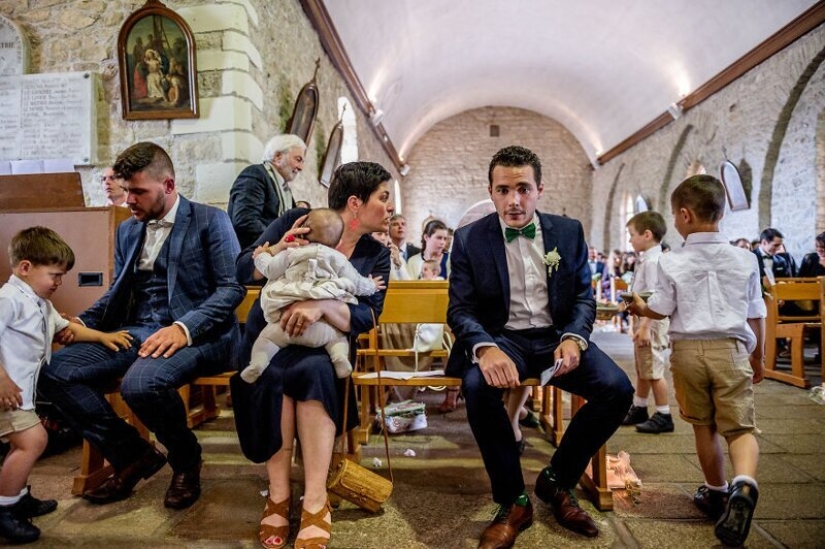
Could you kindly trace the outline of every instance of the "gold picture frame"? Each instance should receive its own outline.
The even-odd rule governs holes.
[[[186,22],[176,13],[157,0],[150,0],[127,18],[120,30],[117,49],[119,62],[123,119],[130,120],[199,118],[196,62],[194,38]]]

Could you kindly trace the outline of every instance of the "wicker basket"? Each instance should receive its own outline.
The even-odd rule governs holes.
[[[596,319],[602,321],[606,321],[611,320],[614,316],[620,312],[619,306],[598,305],[596,311]]]
[[[327,482],[328,490],[364,509],[376,513],[392,493],[393,485],[391,481],[338,454],[334,454]]]

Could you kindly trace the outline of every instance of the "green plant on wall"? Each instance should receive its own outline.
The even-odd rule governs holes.
[[[280,79],[279,90],[279,95],[278,114],[280,121],[280,132],[284,133],[286,130],[288,122],[292,114],[294,98],[290,90],[289,84],[284,76]]]
[[[315,129],[315,141],[317,169],[317,173],[320,174],[322,168],[321,163],[323,159],[326,149],[326,144],[324,141],[324,133],[322,123],[323,122],[319,121],[318,122]]]

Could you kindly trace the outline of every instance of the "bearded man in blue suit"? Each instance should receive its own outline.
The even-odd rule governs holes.
[[[200,495],[201,446],[187,424],[185,409],[177,389],[200,376],[230,369],[234,342],[241,339],[234,311],[246,292],[236,281],[234,263],[240,247],[226,212],[188,200],[177,193],[174,168],[166,151],[151,142],[134,144],[118,156],[113,171],[122,179],[132,217],[117,228],[115,252],[115,279],[107,292],[78,319],[99,331],[128,330],[134,339],[132,349],[115,351],[98,344],[75,344],[59,351],[42,370],[39,389],[62,411],[73,428],[95,446],[116,470],[101,486],[82,495],[93,503],[103,504],[127,498],[140,478],[149,478],[167,463],[167,457],[141,438],[137,431],[114,412],[103,393],[122,376],[121,393],[133,412],[157,437],[167,451],[174,476],[164,499],[166,507],[180,509],[190,506]]]
[[[501,507],[482,535],[479,547],[487,549],[512,547],[519,532],[532,525],[532,506],[524,484],[517,443],[502,400],[503,392],[529,377],[535,377],[560,359],[561,365],[550,383],[588,400],[571,421],[549,465],[536,479],[536,495],[549,506],[561,526],[591,538],[599,533],[594,521],[580,508],[572,492],[592,456],[618,428],[632,401],[633,387],[621,369],[589,340],[597,307],[592,294],[588,250],[581,224],[577,220],[536,212],[536,205],[543,191],[540,160],[532,151],[513,145],[495,154],[489,166],[489,191],[497,212],[456,231],[451,261],[449,323],[458,341],[448,364],[448,374],[462,376],[469,422],[491,481],[494,501]]]

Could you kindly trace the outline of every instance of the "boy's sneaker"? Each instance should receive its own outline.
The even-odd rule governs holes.
[[[698,488],[693,500],[696,507],[714,521],[718,521],[725,511],[728,499],[728,492],[722,492],[708,488],[705,484]]]
[[[8,541],[15,544],[28,543],[36,541],[40,536],[40,530],[30,523],[30,519],[19,518],[13,511],[11,506],[0,506],[0,538],[4,538]]]
[[[744,481],[740,481],[732,484],[729,494],[727,505],[715,528],[715,536],[725,545],[735,547],[742,546],[747,538],[758,498],[758,492],[757,487]]]
[[[632,404],[631,406],[622,422],[623,426],[635,425],[647,421],[649,418],[648,411],[646,407],[638,407]]]
[[[671,414],[664,414],[657,412],[646,421],[636,425],[636,431],[643,433],[651,433],[656,434],[674,431],[674,424]]]
[[[27,486],[28,490],[17,503],[11,506],[12,513],[21,518],[33,518],[48,514],[56,510],[58,504],[56,500],[41,500],[36,498],[31,495],[31,487]]]

